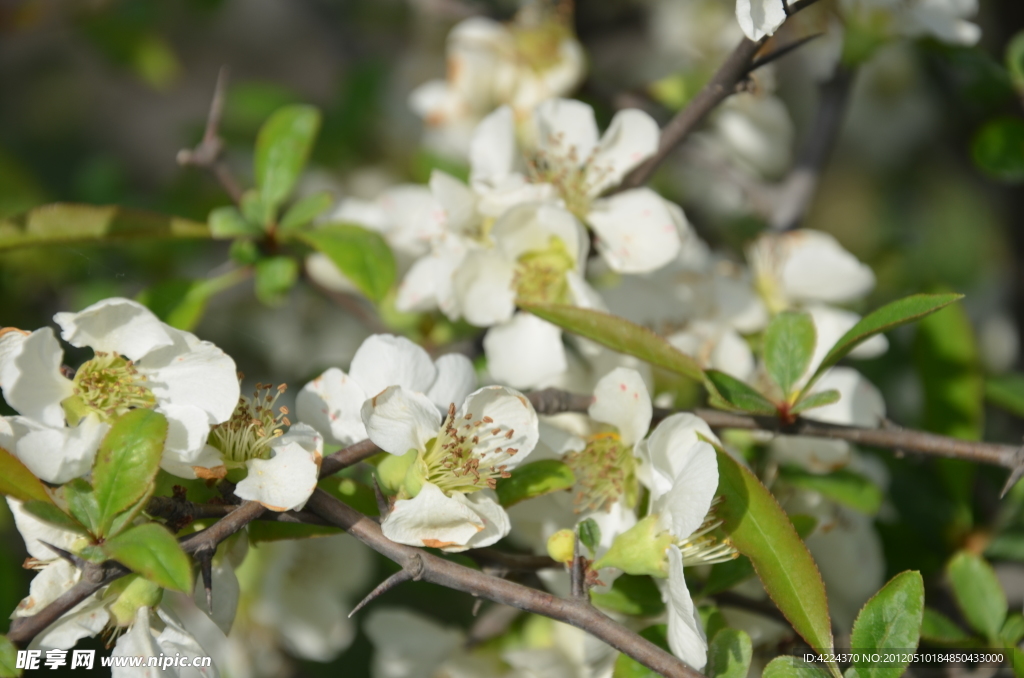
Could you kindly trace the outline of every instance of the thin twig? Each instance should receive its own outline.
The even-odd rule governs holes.
[[[243,191],[240,185],[222,159],[224,143],[219,134],[219,130],[224,106],[229,69],[225,65],[219,71],[203,137],[199,144],[194,149],[182,149],[177,156],[177,162],[183,166],[191,165],[209,170],[236,204],[241,201]]]
[[[654,155],[630,172],[612,193],[638,187],[646,183],[668,155],[690,135],[711,111],[737,90],[737,85],[746,78],[757,53],[769,38],[765,37],[757,41],[744,38],[722,64],[711,79],[675,117],[662,129],[658,148]],[[790,17],[818,0],[801,0],[788,5],[788,14]]]

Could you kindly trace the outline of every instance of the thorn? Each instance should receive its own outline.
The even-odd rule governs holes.
[[[477,616],[482,606],[483,602],[483,598],[477,598],[474,603],[471,613],[473,617]]]
[[[370,601],[379,596],[381,596],[400,584],[403,584],[411,580],[419,580],[422,573],[423,575],[423,562],[417,554],[413,567],[408,569],[403,567],[395,573],[382,582],[353,608],[348,614],[348,619],[352,619],[352,615],[356,612],[365,607]]]
[[[212,598],[212,558],[213,554],[205,550],[194,554],[199,561],[201,575],[205,591],[208,610],[211,614],[213,613]]]
[[[1014,461],[1015,464],[1000,493],[1000,499],[1004,498],[1006,495],[1021,478],[1024,474],[1024,446],[1017,450]]]
[[[390,514],[391,507],[387,497],[384,494],[379,484],[378,479],[374,476],[374,492],[381,522]]]
[[[41,540],[39,541],[55,553],[61,558],[72,564],[79,569],[83,569],[89,563],[77,555]]]

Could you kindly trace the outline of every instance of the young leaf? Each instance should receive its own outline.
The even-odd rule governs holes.
[[[208,224],[212,237],[216,239],[230,239],[238,237],[257,236],[263,234],[263,227],[246,219],[235,206],[226,206],[212,210],[208,217]]]
[[[823,666],[806,662],[799,658],[791,656],[778,656],[765,667],[762,678],[829,678],[830,674]]]
[[[658,588],[649,576],[642,576],[623,574],[618,577],[607,592],[590,592],[591,601],[597,606],[605,609],[623,614],[646,617],[656,616],[664,612],[665,606]]]
[[[310,231],[302,232],[297,236],[315,249],[326,255],[353,284],[372,301],[381,302],[396,280],[396,266],[393,254],[387,243],[380,234],[355,225],[334,223],[322,226]]]
[[[85,535],[88,535],[88,529],[77,520],[63,511],[53,504],[36,500],[32,500],[23,504],[22,509],[39,519],[57,526],[65,530]]]
[[[36,208],[25,214],[9,219],[0,219],[0,251],[20,247],[42,245],[60,245],[90,242],[132,241],[147,238],[210,238],[210,232],[206,224],[171,216],[113,206],[98,206],[64,203],[57,203]]]
[[[873,336],[918,319],[936,311],[962,298],[962,294],[949,293],[945,294],[922,294],[912,295],[890,303],[865,316],[835,343],[804,388],[807,393],[815,381],[826,371],[837,363],[859,345]]]
[[[765,366],[769,374],[781,390],[784,399],[788,399],[794,386],[808,369],[816,345],[817,337],[815,325],[808,313],[785,312],[777,315],[768,326],[764,334],[764,356]]]
[[[808,410],[833,404],[837,402],[841,399],[841,395],[839,391],[834,389],[809,394],[803,397],[790,409],[790,413],[794,415],[799,414]]]
[[[62,486],[63,495],[72,516],[94,534],[99,533],[100,510],[91,486],[88,482],[81,478],[76,478]]]
[[[706,370],[705,375],[707,388],[729,405],[731,409],[759,415],[777,415],[777,408],[771,401],[748,385],[726,373],[715,370]]]
[[[255,265],[255,292],[258,299],[263,303],[269,305],[275,305],[282,302],[284,296],[294,285],[298,278],[298,264],[294,259],[288,256],[283,255],[262,259]]]
[[[333,200],[332,195],[328,192],[320,192],[306,197],[299,200],[288,209],[279,224],[279,230],[285,232],[297,229],[307,225],[322,213],[331,207]]]
[[[241,213],[247,221],[260,227],[258,232],[261,234],[265,232],[272,223],[275,216],[275,206],[269,203],[265,200],[260,192],[254,189],[249,189],[243,193],[240,202]]]
[[[726,627],[715,634],[709,646],[708,655],[707,675],[711,678],[746,678],[752,658],[752,643],[748,634],[744,631]]]
[[[883,494],[880,488],[869,479],[846,469],[841,469],[828,474],[814,474],[797,467],[787,466],[782,471],[782,477],[793,486],[815,491],[837,502],[869,515],[874,515],[880,507],[883,499]]]
[[[1007,603],[1005,594],[991,566],[981,558],[967,551],[960,551],[952,558],[947,567],[947,573],[953,588],[953,594],[964,617],[972,627],[991,641],[997,640],[1007,614]]]
[[[813,648],[823,651],[831,650],[833,641],[824,585],[816,564],[785,513],[771,494],[750,470],[738,463],[721,448],[717,448],[719,472],[719,493],[725,498],[718,509],[718,517],[724,521],[723,529],[740,552],[749,558],[766,591],[793,627]]]
[[[289,105],[277,110],[264,124],[258,134],[255,147],[254,170],[255,181],[265,202],[275,208],[289,196],[307,161],[320,126],[321,118],[320,112],[314,107],[306,105]]]
[[[524,464],[516,468],[509,478],[500,479],[497,483],[496,490],[500,504],[506,508],[522,501],[554,492],[571,488],[575,482],[575,477],[571,469],[563,462],[552,459],[548,459]]]
[[[1011,613],[1007,618],[999,634],[1000,640],[1008,647],[1015,646],[1024,636],[1024,616],[1018,613]]]
[[[124,511],[115,516],[107,531],[107,536],[111,537],[121,533],[126,527],[131,525],[132,521],[140,514],[154,494],[154,487],[151,485],[148,491],[133,505]]]
[[[152,491],[153,483],[159,467],[168,428],[167,420],[159,413],[146,409],[136,409],[128,412],[115,421],[99,448],[93,468],[93,484],[95,500],[98,508],[97,536],[106,536],[113,521],[118,514],[133,506],[142,497]]]
[[[931,608],[926,607],[923,612],[921,628],[921,638],[931,643],[954,647],[969,647],[973,638],[950,619],[941,613]]]
[[[0,493],[23,502],[33,501],[34,500],[49,503],[53,503],[42,482],[16,457],[5,449],[0,446]]]
[[[565,305],[553,304],[530,304],[520,303],[521,307],[539,317],[568,331],[594,341],[616,351],[639,358],[653,365],[698,381],[703,380],[703,371],[694,359],[678,350],[661,337],[650,330],[619,317],[598,311]]]
[[[4,635],[0,635],[0,678],[15,678],[22,675],[22,669],[16,668],[17,664],[17,647]]]
[[[592,518],[588,518],[580,522],[578,529],[580,540],[593,554],[601,540],[601,532],[599,524]]]
[[[861,650],[912,650],[918,646],[924,606],[924,587],[920,572],[908,571],[895,576],[864,605],[855,622],[851,638],[851,647]],[[910,662],[874,663],[864,661],[855,663],[851,671],[847,671],[846,678],[899,678]]]
[[[176,540],[167,529],[155,523],[147,523],[130,529],[102,544],[102,550],[108,558],[115,560],[164,588],[172,589],[188,593],[192,587],[192,569],[190,561]]]

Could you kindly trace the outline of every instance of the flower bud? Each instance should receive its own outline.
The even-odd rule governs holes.
[[[663,578],[667,576],[666,550],[673,540],[671,534],[658,528],[658,516],[650,515],[616,538],[608,552],[594,563],[593,568],[615,567],[629,574],[638,575],[648,575]]]
[[[119,586],[115,591],[120,590],[115,601],[110,607],[111,615],[118,626],[127,627],[134,621],[137,611],[143,607],[155,607],[162,600],[163,588],[137,574],[124,578],[125,584]]]
[[[573,531],[569,529],[562,529],[550,536],[547,542],[547,551],[549,556],[556,561],[562,563],[570,563],[574,557],[575,541],[576,537]]]

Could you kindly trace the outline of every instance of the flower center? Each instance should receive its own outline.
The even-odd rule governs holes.
[[[291,422],[286,415],[290,412],[285,406],[278,407],[275,414],[274,406],[277,400],[288,388],[284,383],[274,387],[270,384],[258,383],[251,397],[241,396],[230,418],[225,422],[216,425],[211,428],[208,443],[220,451],[226,467],[242,467],[246,461],[256,458],[267,459],[269,455],[272,441],[283,434],[282,426],[290,426]]]
[[[575,268],[575,262],[561,238],[551,236],[547,249],[530,251],[519,257],[513,283],[519,300],[530,303],[553,303],[568,304],[572,301],[570,289],[566,274]]]
[[[454,492],[470,493],[486,488],[494,489],[499,478],[507,478],[511,475],[507,469],[508,460],[519,451],[515,448],[497,446],[491,449],[492,445],[512,438],[515,429],[505,429],[487,415],[476,420],[471,412],[456,420],[455,404],[451,404],[438,436],[428,443],[420,461],[420,468],[424,480],[435,485],[447,494]]]
[[[635,506],[640,491],[635,471],[637,465],[630,446],[624,445],[618,432],[604,432],[590,437],[585,448],[581,451],[568,453],[564,459],[576,477],[577,492],[574,497],[574,510],[578,513],[588,510],[607,510],[622,497],[629,508]]]
[[[154,408],[157,399],[145,384],[147,376],[140,374],[132,361],[115,354],[97,352],[94,358],[84,363],[77,371],[73,380],[73,395],[61,402],[69,425],[74,426],[88,414],[97,414],[102,421],[110,422],[130,410],[137,408]]]

